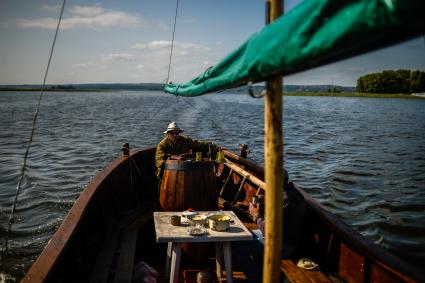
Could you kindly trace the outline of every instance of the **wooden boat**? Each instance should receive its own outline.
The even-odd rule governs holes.
[[[153,219],[153,212],[162,210],[157,199],[158,187],[154,162],[155,148],[132,151],[130,156],[122,156],[111,163],[93,178],[78,198],[60,227],[25,276],[22,282],[131,282],[133,277],[133,266],[142,260],[159,271],[161,282],[166,276],[164,272],[166,245],[156,243]],[[309,214],[306,224],[309,228],[304,245],[309,247],[307,257],[312,258],[319,264],[320,269],[312,271],[301,269],[294,264],[298,258],[281,260],[281,271],[290,282],[419,282],[424,279],[425,275],[390,254],[382,248],[363,237],[319,204],[300,188],[296,187],[303,194]],[[229,151],[224,151],[226,162],[216,165],[217,187],[217,203],[223,208],[232,209],[249,229],[254,229],[256,225],[251,219],[243,203],[249,202],[254,194],[265,193],[264,176],[263,168],[254,162]],[[238,283],[248,279],[241,270],[234,270],[233,276]],[[191,265],[180,269],[194,269]]]
[[[250,201],[253,194],[266,194],[266,225],[277,232],[280,226],[277,199],[283,183],[282,168],[283,159],[282,120],[282,83],[281,76],[291,74],[405,40],[422,34],[425,29],[420,13],[424,9],[421,1],[402,1],[387,3],[376,1],[356,1],[358,5],[337,1],[304,1],[293,14],[278,19],[282,11],[281,0],[269,1],[267,19],[276,22],[258,33],[222,61],[187,84],[166,84],[164,90],[175,95],[194,96],[251,82],[268,81],[265,105],[265,151],[266,175],[262,168],[253,162],[226,151],[227,162],[217,166],[217,202],[219,206],[236,211],[247,227],[256,227],[243,205]],[[130,282],[133,278],[133,266],[139,262],[145,262],[157,269],[164,279],[165,246],[156,243],[152,213],[161,209],[158,200],[158,182],[155,175],[154,158],[155,148],[133,152],[130,157],[122,157],[113,162],[95,177],[80,196],[60,227],[22,281],[35,282],[47,281],[56,282]],[[302,256],[310,257],[319,264],[321,270],[307,271],[294,265],[297,258],[279,260],[280,270],[290,282],[419,282],[424,280],[424,274],[389,254],[383,249],[364,238],[321,206],[300,188],[296,188],[304,197],[304,202],[309,212],[305,224],[308,228],[303,245],[308,248]],[[266,242],[263,281],[268,282],[277,281],[279,251],[275,248],[280,246],[280,233],[269,233]],[[338,33],[335,23],[346,26]],[[246,279],[236,270],[233,275],[241,275],[241,280]]]

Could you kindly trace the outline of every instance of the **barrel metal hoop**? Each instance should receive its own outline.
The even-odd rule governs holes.
[[[213,170],[213,164],[208,162],[167,162],[165,165],[164,170],[185,171],[209,171]]]

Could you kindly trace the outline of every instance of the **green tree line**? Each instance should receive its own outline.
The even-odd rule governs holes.
[[[389,93],[387,94],[400,93],[407,94],[412,93],[425,92],[425,72],[420,71],[418,70],[414,71],[406,70],[387,70],[380,73],[374,73],[368,74],[359,78],[356,86],[357,92],[366,93]]]

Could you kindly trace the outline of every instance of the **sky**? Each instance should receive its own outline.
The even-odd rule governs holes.
[[[176,0],[115,0],[93,1],[67,0],[60,30],[57,39],[47,80],[47,84],[110,83],[132,83],[165,82],[167,78],[176,4]],[[264,26],[265,5],[263,0],[179,0],[179,4],[170,74],[169,79],[174,82],[185,82],[202,73],[209,67],[215,64]],[[18,0],[0,0],[0,85],[15,84],[42,84],[59,15],[62,1]],[[345,86],[355,86],[357,78],[368,73],[386,70],[407,69],[425,71],[425,38],[421,37],[397,45],[293,75],[285,77],[284,84],[299,84],[306,85],[329,84]],[[302,0],[285,0],[284,5],[285,12],[289,11]]]

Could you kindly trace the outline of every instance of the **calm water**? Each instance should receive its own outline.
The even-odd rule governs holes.
[[[239,143],[250,144],[252,158],[263,164],[263,99],[253,99],[245,95],[217,94],[194,98],[177,98],[158,92],[108,92],[104,93],[45,93],[32,147],[30,151],[26,176],[19,197],[15,221],[9,240],[10,249],[0,270],[0,280],[21,278],[63,220],[74,201],[91,178],[109,162],[120,154],[120,144],[128,141],[132,147],[148,147],[156,145],[169,122],[175,120],[194,138],[211,140],[236,151]],[[422,268],[425,262],[425,100],[335,98],[331,97],[285,97],[285,161],[291,179],[303,187],[323,204],[353,226],[364,235],[410,263]],[[3,240],[31,125],[32,117],[37,101],[38,93],[2,93],[0,95],[0,233]]]

